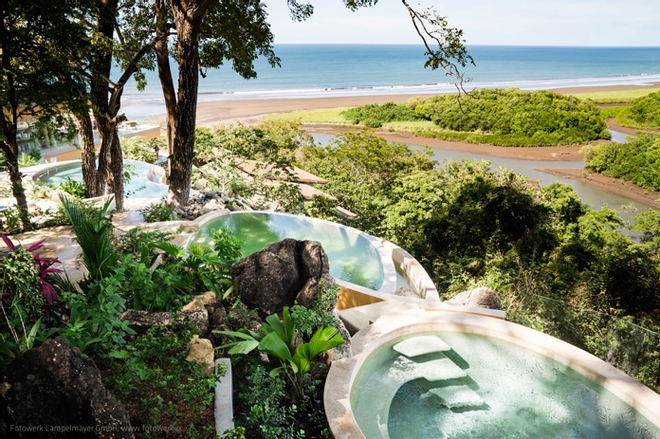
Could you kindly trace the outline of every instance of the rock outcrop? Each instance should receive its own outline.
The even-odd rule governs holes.
[[[5,424],[6,432],[0,431],[0,437],[55,438],[133,438],[129,417],[124,407],[103,387],[99,370],[92,360],[84,357],[77,348],[70,348],[67,340],[51,340],[46,341],[38,348],[28,350],[10,362],[5,371],[4,397],[0,398],[0,410]]]
[[[152,326],[166,327],[170,327],[174,325],[176,320],[177,325],[187,324],[200,329],[200,334],[205,335],[209,327],[209,315],[207,309],[203,308],[201,309],[193,309],[186,311],[181,311],[177,313],[161,312],[150,313],[146,311],[128,310],[120,316],[121,321],[129,321],[129,327],[134,330],[137,334],[145,334]]]
[[[329,272],[328,258],[320,243],[315,241],[299,241],[292,239],[287,239],[270,245],[259,252],[242,259],[230,269],[237,292],[243,303],[250,307],[255,307],[268,314],[273,314],[281,312],[284,306],[292,306],[296,300],[302,306],[311,307],[318,297],[322,289],[321,279],[328,285],[334,285],[334,281]]]
[[[191,221],[205,214],[215,210],[220,210],[225,208],[225,204],[229,202],[230,198],[223,192],[205,191],[199,191],[189,197],[188,205],[176,207],[173,212],[179,219]]]
[[[446,301],[446,303],[452,303],[461,305],[485,308],[497,310],[503,310],[500,299],[492,289],[485,287],[482,287],[462,292]]]

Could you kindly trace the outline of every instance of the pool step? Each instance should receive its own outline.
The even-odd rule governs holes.
[[[431,353],[451,351],[449,350],[453,349],[438,337],[431,335],[423,336],[409,338],[393,346],[392,349],[401,354],[409,358],[415,357]]]
[[[440,387],[429,390],[429,392],[437,396],[442,400],[444,405],[451,409],[456,408],[463,408],[484,406],[485,402],[477,393],[468,387],[463,385],[464,386],[454,386]]]
[[[390,370],[389,374],[393,377],[405,376],[407,378],[400,383],[420,378],[423,378],[432,382],[456,379],[466,377],[466,373],[450,359],[445,357],[424,362],[416,362],[405,357],[401,356],[395,360]]]

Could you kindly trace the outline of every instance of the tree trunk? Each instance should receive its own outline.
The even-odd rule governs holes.
[[[167,146],[171,148],[169,159],[170,176],[169,183],[168,201],[174,204],[181,205],[187,204],[189,195],[194,154],[195,129],[198,85],[199,54],[198,49],[198,34],[202,17],[208,8],[209,2],[204,0],[193,0],[188,2],[180,1],[172,1],[172,11],[177,32],[177,42],[179,70],[179,77],[177,99],[175,112],[172,116],[168,108],[168,119],[172,119],[173,124],[171,136]]]
[[[32,230],[32,225],[29,219],[27,201],[22,183],[22,175],[20,172],[18,162],[18,148],[16,134],[16,123],[9,126],[3,124],[3,132],[6,139],[0,142],[0,146],[5,157],[5,162],[9,173],[12,189],[12,193],[16,200],[22,225],[24,231]]]
[[[101,195],[98,190],[97,183],[96,155],[94,145],[94,136],[91,118],[88,112],[76,115],[76,119],[79,127],[79,136],[81,147],[81,163],[83,182],[85,189],[85,198],[92,198]]]
[[[122,211],[124,208],[124,200],[123,157],[120,142],[120,140],[115,127],[115,132],[111,143],[110,144],[110,154],[109,191],[107,192],[114,194],[117,211]]]

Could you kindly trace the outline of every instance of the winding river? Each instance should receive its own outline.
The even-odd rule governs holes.
[[[544,161],[515,159],[433,148],[433,159],[437,161],[459,161],[463,159],[478,160],[487,160],[491,162],[492,168],[496,169],[500,167],[512,170],[529,178],[537,180],[542,187],[558,181],[573,187],[582,200],[593,208],[599,210],[606,206],[618,211],[625,220],[631,221],[634,216],[649,209],[646,205],[623,196],[611,193],[577,181],[547,174],[537,169],[581,169],[585,164],[581,161]],[[311,133],[316,143],[324,145],[330,142],[335,136],[327,134]],[[625,142],[626,134],[612,131],[612,141]],[[424,147],[408,144],[411,149],[420,150]]]

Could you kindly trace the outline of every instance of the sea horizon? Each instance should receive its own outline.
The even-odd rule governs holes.
[[[281,60],[281,68],[271,69],[264,59],[255,60],[256,79],[244,80],[227,65],[217,69],[209,69],[206,78],[200,78],[199,101],[211,101],[253,99],[295,99],[373,95],[418,94],[435,94],[456,92],[456,85],[443,72],[424,69],[424,49],[421,45],[395,44],[277,44],[274,51]],[[463,86],[467,90],[486,88],[517,88],[529,90],[620,85],[640,86],[660,83],[660,47],[634,47],[526,46],[476,45],[467,47],[477,64],[465,69],[465,78],[473,78]],[[130,120],[142,120],[149,116],[166,112],[156,71],[146,71],[147,86],[144,92],[138,92],[133,81],[128,83],[122,100],[124,112]]]

